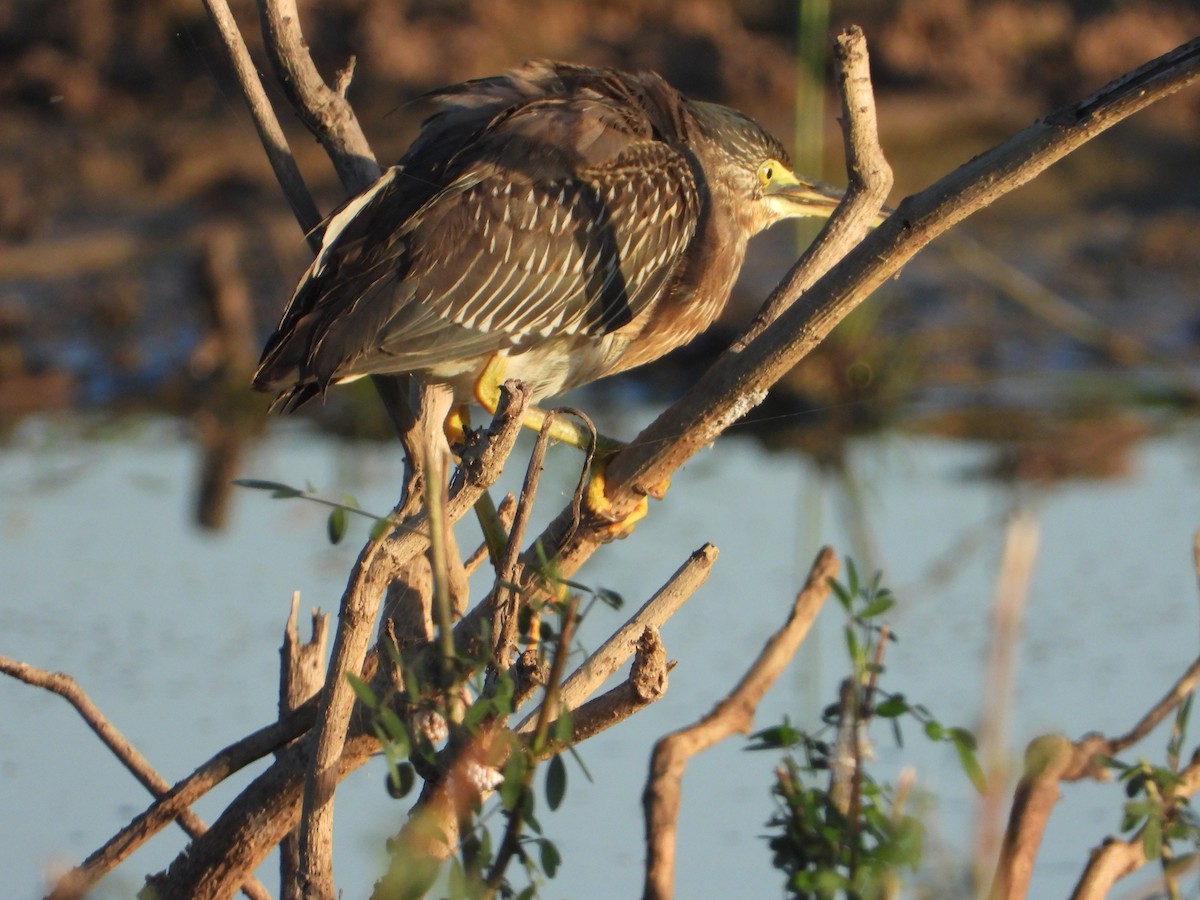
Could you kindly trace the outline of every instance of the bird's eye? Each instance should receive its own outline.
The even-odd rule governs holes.
[[[775,164],[773,160],[768,160],[760,165],[758,172],[758,177],[761,185],[766,186],[771,182],[775,175]]]

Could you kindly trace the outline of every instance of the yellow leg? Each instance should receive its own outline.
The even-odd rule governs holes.
[[[459,406],[451,410],[444,423],[443,430],[451,447],[464,445],[466,441],[466,432],[470,425],[469,413],[466,406]]]
[[[495,354],[491,358],[475,385],[476,400],[489,412],[494,413],[499,403],[500,389],[505,379],[508,361],[506,356]],[[581,450],[586,450],[591,442],[591,433],[575,421],[562,417],[556,417],[551,424],[549,436],[555,440],[572,445]],[[523,426],[540,432],[547,417],[546,411],[538,407],[528,407],[523,416]],[[624,446],[619,442],[601,435],[596,436],[596,452],[598,456],[610,456]]]
[[[648,498],[643,498],[635,510],[623,519],[617,519],[611,512],[611,506],[606,495],[604,477],[605,461],[625,446],[622,442],[596,434],[595,460],[585,495],[586,506],[600,518],[612,522],[604,530],[609,539],[623,538],[632,532],[636,524],[648,514]],[[497,354],[492,356],[475,385],[476,398],[484,408],[493,413],[497,407],[507,368],[507,357]],[[555,440],[586,450],[591,443],[592,433],[572,420],[557,416],[551,423],[549,434]],[[540,432],[546,420],[547,412],[537,407],[529,407],[523,417],[523,425]],[[657,499],[662,499],[669,484],[669,479],[650,493]]]

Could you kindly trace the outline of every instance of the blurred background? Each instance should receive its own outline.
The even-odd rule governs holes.
[[[15,0],[0,17],[0,423],[37,411],[158,409],[191,415],[227,386],[236,394],[307,260],[307,251],[259,148],[217,37],[200,4],[70,0],[51,5]],[[795,147],[797,168],[835,183],[845,180],[824,52],[830,30],[861,23],[870,42],[884,146],[896,172],[896,201],[1048,111],[1200,32],[1195,2],[1047,2],[710,0],[639,2],[325,0],[301,4],[306,35],[328,77],[354,55],[357,65],[350,96],[381,162],[395,161],[429,109],[413,99],[434,87],[503,70],[529,57],[547,56],[600,65],[656,69],[688,94],[741,107]],[[987,399],[1005,406],[1052,402],[1040,378],[1036,398],[1007,396],[1002,376],[1027,372],[1106,372],[1121,371],[1123,384],[1191,405],[1194,391],[1167,372],[1155,378],[1144,368],[1193,361],[1199,229],[1200,95],[1186,90],[1061,164],[1028,188],[971,221],[958,238],[930,251],[799,371],[775,402],[853,400],[858,418],[886,418],[899,405],[932,403],[940,414]],[[794,232],[781,228],[759,242],[725,326],[654,375],[703,362],[758,303],[796,253]],[[280,113],[306,175],[326,212],[344,198],[322,153],[280,102]],[[369,386],[305,412],[330,427],[357,434],[381,432]],[[256,49],[253,5],[240,0],[233,4]],[[939,418],[937,428],[974,429],[982,425]]]
[[[932,245],[854,314],[712,453],[695,459],[634,541],[612,547],[591,576],[640,603],[702,539],[721,545],[724,576],[710,589],[755,607],[734,637],[685,619],[671,653],[705,670],[726,639],[747,656],[762,642],[822,541],[887,574],[915,606],[895,627],[913,638],[893,658],[946,720],[975,728],[994,710],[992,762],[1001,771],[1037,729],[1126,728],[1194,656],[1197,631],[1189,540],[1200,519],[1195,412],[1200,395],[1200,92],[1193,86],[1119,126]],[[399,455],[369,383],[357,382],[283,420],[247,388],[260,348],[311,256],[264,158],[214,28],[198,0],[13,0],[0,6],[0,574],[0,652],[77,674],[173,778],[272,714],[274,642],[294,586],[313,604],[334,607],[354,549],[324,547],[320,512],[229,489],[236,476],[312,483],[333,498],[352,490],[369,509],[387,510],[399,485]],[[883,145],[897,176],[893,204],[1047,113],[1200,33],[1196,0],[710,0],[564,3],[559,0],[301,0],[304,32],[326,77],[357,58],[350,98],[382,164],[396,160],[428,111],[422,92],[541,57],[658,71],[687,94],[740,107],[792,146],[797,169],[838,185],[845,181],[825,36],[852,22],[864,27],[870,47]],[[32,891],[49,865],[89,853],[144,802],[55,700],[3,682],[0,713],[19,727],[0,729],[0,867]],[[572,396],[615,436],[630,438],[734,336],[814,232],[780,226],[757,240],[725,319],[709,334],[661,363]],[[681,679],[653,715],[588,760],[633,780],[617,791],[599,777],[592,803],[621,804],[622,836],[598,853],[586,828],[564,852],[570,896],[628,869],[632,894],[640,861],[636,783],[653,737],[702,713],[729,684]],[[707,796],[742,815],[680,838],[700,851],[681,873],[681,896],[701,896],[733,871],[727,893],[746,889],[747,870],[771,872],[757,831],[769,814],[770,760],[739,782],[737,750],[713,763]],[[996,684],[963,673],[994,650],[988,610],[1013,511],[1042,524],[1048,545],[1029,592],[1045,612],[1012,635],[1019,663]],[[1065,895],[1089,848],[1120,821],[1118,800],[1076,807],[1039,872],[1041,897]],[[960,777],[940,809],[947,853],[926,881],[964,885],[978,815]],[[323,212],[344,199],[326,157],[265,82]],[[819,709],[836,677],[837,635],[774,710]],[[363,857],[346,890],[369,884],[387,822],[346,837]],[[264,73],[252,3],[231,3]],[[134,860],[115,897],[178,848]],[[936,782],[954,762],[935,756],[921,775]],[[568,491],[575,462],[565,450],[560,490]],[[383,770],[361,790],[378,803]]]

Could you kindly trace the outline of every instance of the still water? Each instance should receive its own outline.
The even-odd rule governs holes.
[[[547,897],[601,898],[639,895],[643,854],[640,796],[653,740],[705,713],[729,688],[785,614],[820,543],[882,568],[900,600],[890,619],[901,640],[889,652],[884,685],[928,706],[943,723],[976,728],[980,720],[991,606],[1006,517],[1019,502],[1038,524],[1040,544],[1021,635],[1008,746],[1014,762],[1029,738],[1042,733],[1124,732],[1200,652],[1200,613],[1190,545],[1200,519],[1200,459],[1194,426],[1143,441],[1126,478],[1021,491],[972,476],[991,461],[987,446],[898,434],[854,443],[848,457],[873,549],[854,548],[839,486],[798,455],[768,452],[753,440],[729,436],[688,464],[631,540],[610,544],[578,578],[616,591],[635,609],[705,540],[721,549],[712,578],[662,631],[675,667],[667,696],[634,719],[580,747],[593,783],[572,763],[565,806],[540,818],[565,858],[560,874],[542,892]],[[190,513],[199,458],[186,426],[170,419],[141,420],[97,438],[63,422],[28,419],[0,450],[0,654],[71,674],[170,782],[275,714],[278,646],[293,589],[302,591],[302,607],[333,608],[366,526],[358,524],[339,548],[326,543],[322,508],[246,490],[236,494],[229,526],[217,533],[198,531]],[[34,897],[50,868],[80,860],[148,804],[148,798],[60,698],[0,679],[0,867],[5,897]],[[693,761],[686,778],[678,874],[679,897],[779,896],[781,883],[763,839],[775,756],[747,752],[736,738]],[[274,428],[241,462],[239,475],[315,486],[334,499],[349,491],[369,510],[387,511],[399,482],[400,456],[391,445],[345,443],[289,422]],[[926,879],[947,896],[960,889],[975,826],[977,802],[950,749],[929,744],[911,727],[902,751],[878,728],[874,775],[891,781],[904,763],[916,767],[918,789],[929,792]],[[347,897],[365,897],[383,865],[383,841],[401,824],[407,806],[386,797],[382,761],[361,769],[337,793],[336,880]],[[1031,895],[1066,896],[1094,846],[1119,823],[1123,795],[1117,786],[1071,785],[1051,820]],[[840,610],[831,603],[788,672],[760,708],[758,724],[814,721],[844,672]],[[145,873],[161,869],[184,845],[182,832],[168,830],[108,879],[97,896],[130,897]],[[543,520],[558,512],[575,474],[573,450],[553,448],[539,506]],[[583,626],[581,643],[594,648],[626,615],[597,607]],[[198,803],[197,811],[210,822],[253,772]],[[1127,756],[1165,757],[1161,732]],[[524,466],[516,456],[506,477],[514,487]],[[272,859],[261,878],[275,885]],[[462,546],[475,543],[464,524]]]

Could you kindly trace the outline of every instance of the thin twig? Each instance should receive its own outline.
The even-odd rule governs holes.
[[[363,131],[344,96],[328,86],[319,74],[308,50],[308,45],[301,30],[299,14],[295,0],[259,0],[260,21],[268,58],[293,107],[327,152],[345,188],[352,194],[358,194],[376,181],[380,171]]]
[[[516,588],[520,553],[536,496],[555,413],[551,410],[544,419],[528,463],[524,480],[502,555],[496,568],[496,579],[490,604],[492,617],[491,642],[491,658],[486,689],[492,688],[498,675],[510,666],[518,638],[518,624],[521,594]]]
[[[736,732],[749,732],[758,703],[786,666],[804,639],[829,593],[829,581],[837,574],[839,563],[832,549],[824,548],[815,559],[804,586],[797,596],[786,623],[769,640],[737,685],[711,712],[696,723],[660,739],[654,748],[644,799],[647,851],[644,897],[654,900],[665,900],[673,895],[676,831],[682,797],[681,784],[688,759]]]
[[[549,679],[546,688],[546,696],[541,706],[532,742],[531,750],[534,757],[546,746],[550,723],[559,708],[558,692],[574,635],[580,595],[573,593],[565,611]],[[535,761],[531,758],[524,770],[521,793],[513,808],[509,812],[504,835],[486,882],[489,896],[493,896],[502,883],[507,866],[519,848],[520,836],[524,820],[524,793],[529,791],[536,768]]]
[[[203,0],[218,29],[270,164],[300,226],[314,251],[319,250],[321,243],[319,227],[322,218],[298,168],[285,136],[259,78],[257,70],[226,1],[222,0]]]
[[[157,799],[162,799],[171,791],[171,787],[140,752],[101,711],[74,678],[62,673],[55,673],[0,655],[0,672],[31,686],[43,688],[64,698],[78,713],[97,736],[137,780]],[[177,817],[180,827],[194,839],[207,831],[207,824],[189,809],[184,808]],[[254,877],[248,877],[242,887],[244,893],[255,900],[268,900],[270,893]],[[97,879],[71,877],[60,882],[61,888],[68,888],[64,893],[69,897],[71,890],[78,889],[80,897]],[[72,874],[81,873],[82,869],[75,869]]]
[[[633,654],[647,628],[659,629],[695,592],[706,580],[717,558],[718,550],[713,544],[705,544],[693,554],[637,612],[581,664],[560,688],[560,702],[570,709],[576,709]],[[540,713],[538,708],[525,717],[515,729],[519,734],[531,731]]]

